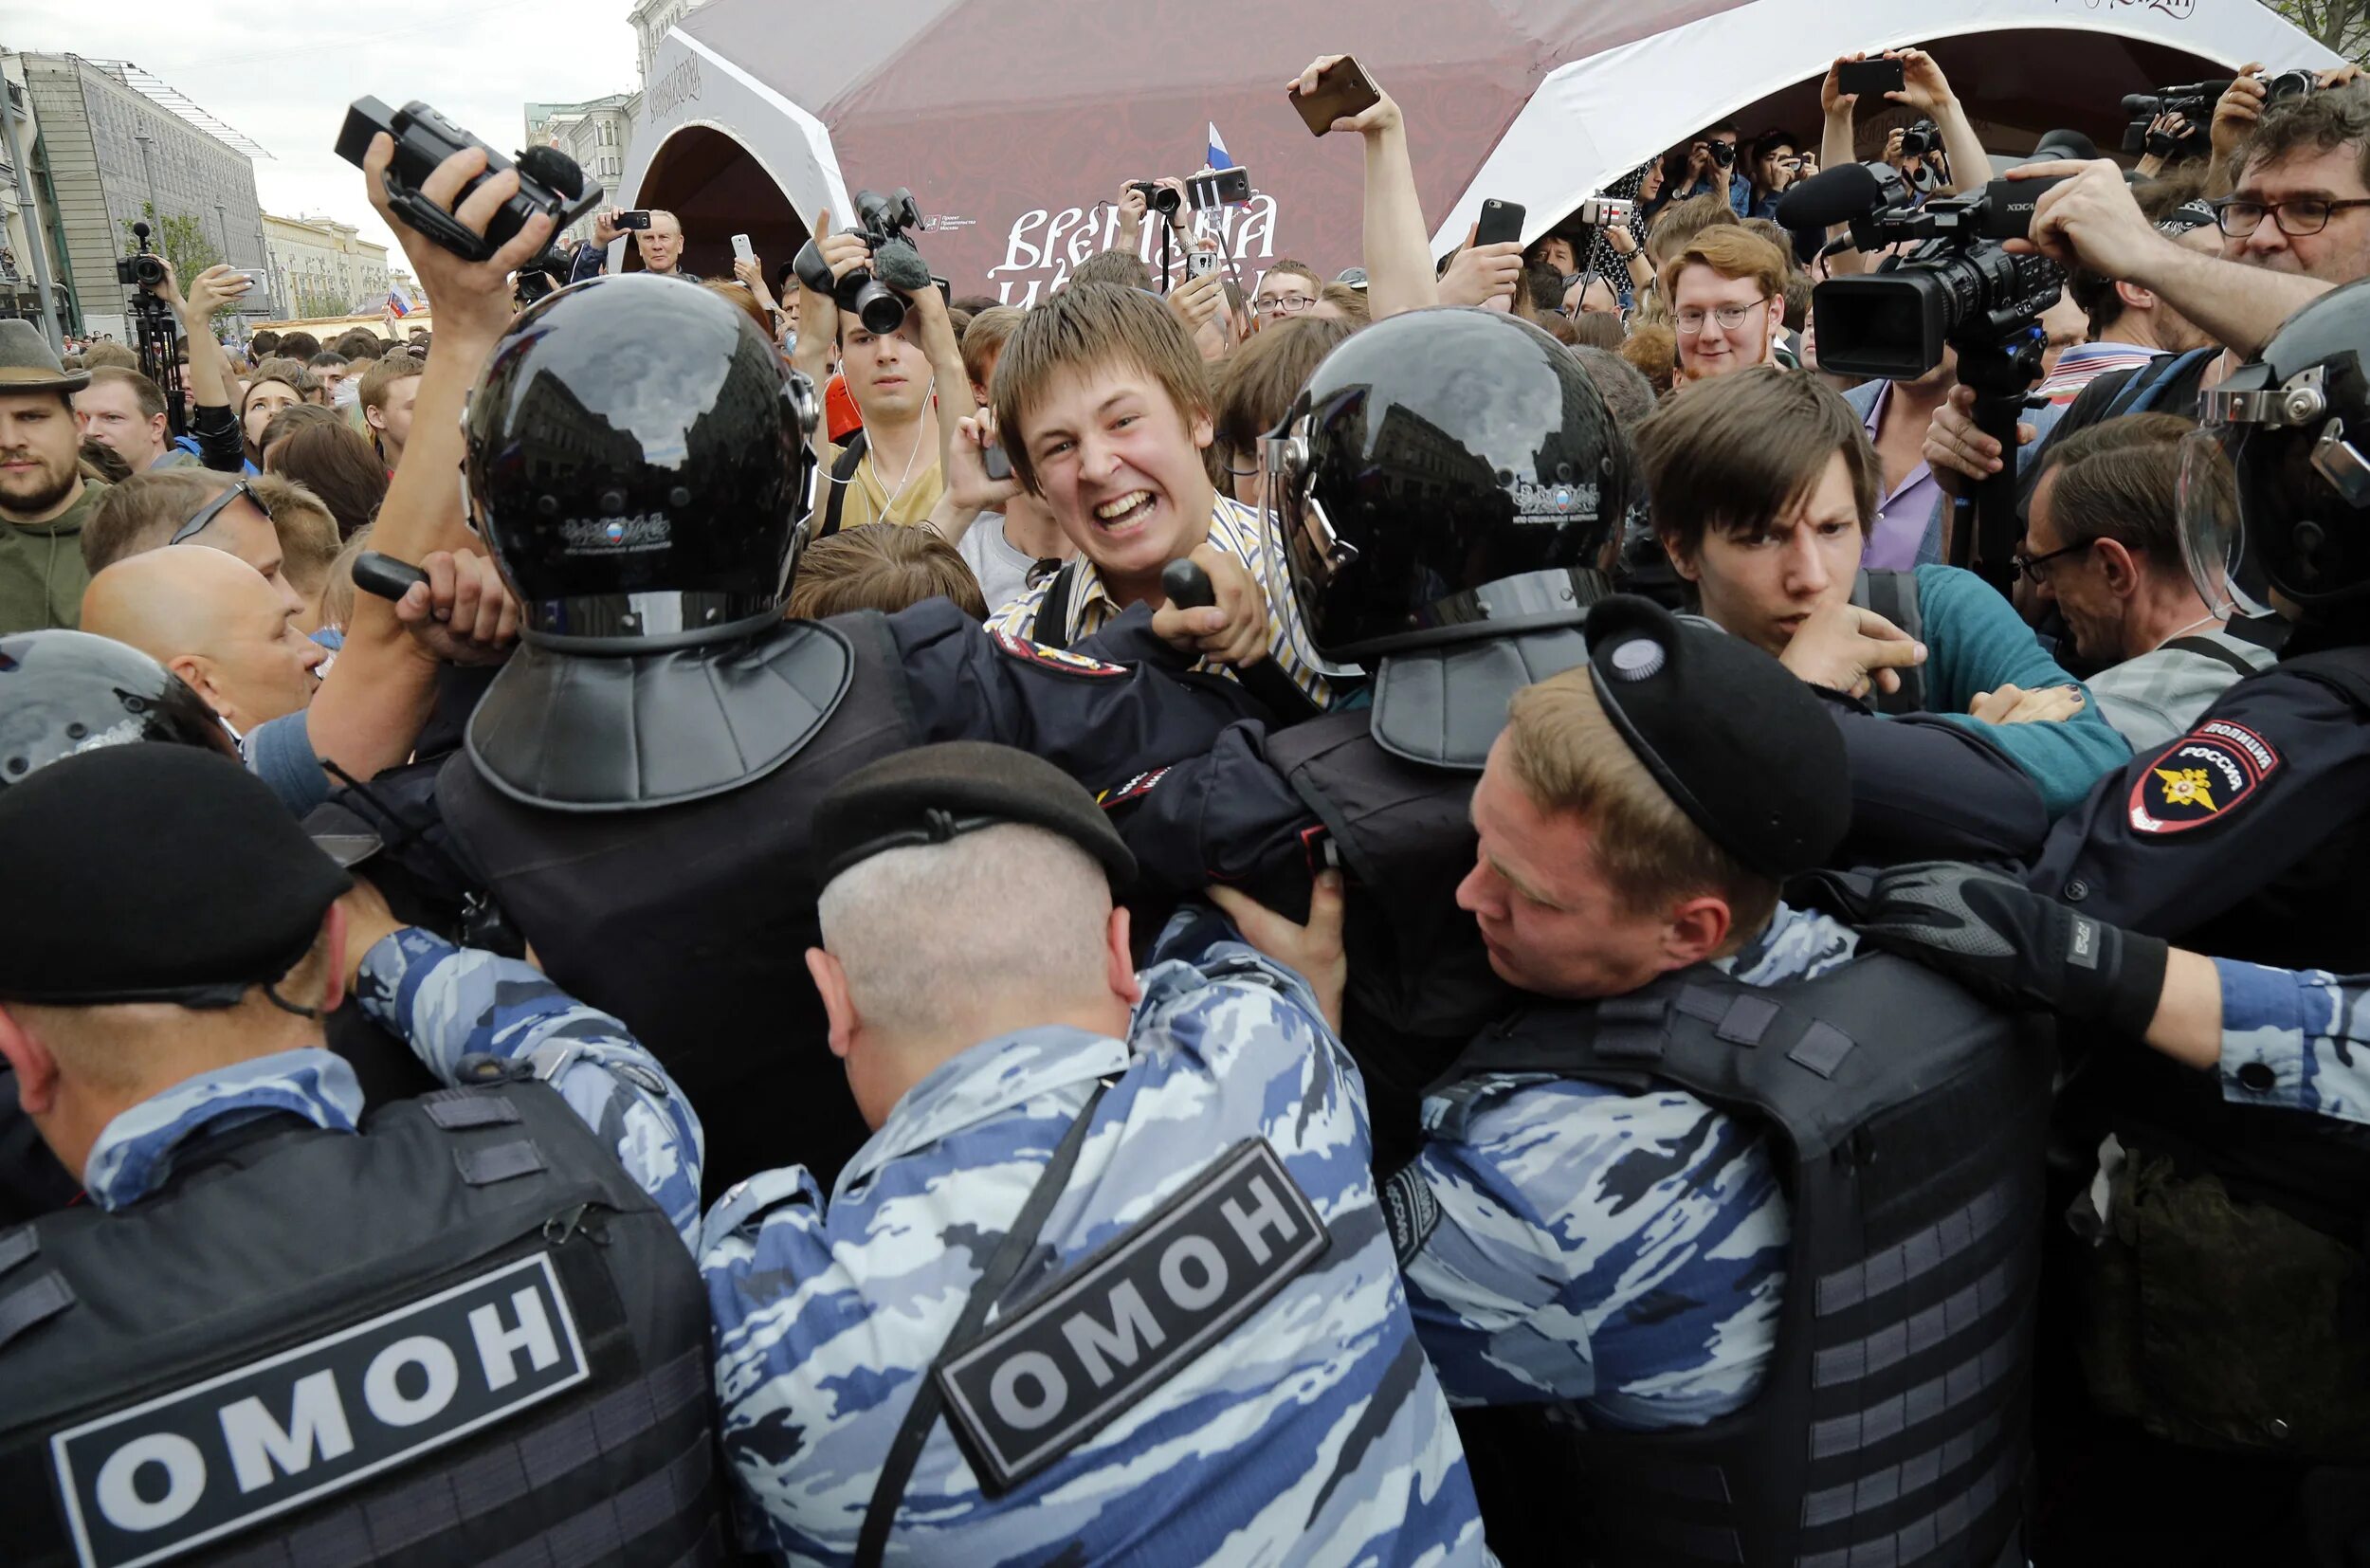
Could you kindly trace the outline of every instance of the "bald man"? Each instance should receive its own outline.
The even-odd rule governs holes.
[[[397,626],[387,635],[350,640],[329,677],[318,674],[328,653],[298,629],[302,601],[291,606],[264,575],[230,553],[191,544],[147,551],[117,561],[95,575],[82,599],[83,629],[145,651],[196,691],[233,735],[247,764],[300,816],[325,799],[330,786],[322,758],[365,780],[407,759],[432,703],[439,662],[458,658],[480,663],[500,657],[516,636],[517,611],[484,556],[436,553],[420,562],[429,581],[414,586],[395,607]]]

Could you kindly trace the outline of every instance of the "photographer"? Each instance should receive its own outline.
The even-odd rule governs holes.
[[[823,475],[817,501],[817,538],[878,520],[911,525],[928,518],[944,491],[939,421],[967,418],[975,409],[943,299],[934,285],[899,293],[907,308],[896,331],[880,335],[801,279],[798,336],[792,364],[819,388],[829,379],[829,349],[838,345],[845,382],[864,423],[845,447],[833,444],[819,427],[811,437]],[[829,211],[817,213],[815,246],[836,283],[872,262],[872,247],[863,234],[832,231]]]
[[[1123,184],[1115,202],[1118,216],[1110,249],[1142,257],[1142,225],[1150,209],[1147,194],[1133,181]],[[1183,180],[1175,176],[1163,176],[1150,182],[1175,201],[1161,218],[1171,232],[1173,253],[1179,256],[1192,252],[1192,210],[1187,202]]]
[[[1905,85],[1883,95],[1886,101],[1914,108],[1935,122],[1951,177],[1934,189],[1931,195],[1952,194],[1960,181],[1988,174],[1991,165],[1987,151],[1938,63],[1923,49],[1887,50],[1875,58],[1901,61]],[[1822,82],[1819,95],[1825,121],[1817,167],[1832,171],[1858,160],[1853,121],[1859,95],[1840,90],[1839,67],[1870,58],[1863,51],[1836,57]],[[1866,264],[1856,250],[1845,250],[1828,259],[1832,275],[1861,271]]]
[[[165,274],[156,291],[180,314],[189,353],[187,386],[191,400],[189,432],[198,443],[201,462],[209,468],[230,473],[249,471],[241,422],[232,407],[235,372],[228,351],[212,336],[211,318],[217,312],[240,301],[252,287],[252,279],[226,264],[210,267],[198,275],[184,297],[170,261],[158,257]]]
[[[578,282],[606,273],[608,247],[629,232],[647,272],[698,283],[702,278],[680,266],[684,236],[679,220],[670,210],[655,209],[647,210],[648,227],[638,230],[627,229],[619,224],[628,210],[611,207],[596,218],[592,240],[577,251],[568,282]]]
[[[1750,183],[1736,171],[1740,132],[1734,121],[1723,121],[1708,128],[1687,142],[1674,197],[1677,201],[1708,194],[1717,196],[1741,217]]]

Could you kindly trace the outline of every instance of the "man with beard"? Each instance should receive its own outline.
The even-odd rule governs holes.
[[[66,372],[46,339],[30,321],[0,320],[0,633],[78,625],[80,598],[88,579],[79,542],[83,523],[105,485],[82,479],[78,465],[80,435],[71,397],[90,381],[88,371]]]

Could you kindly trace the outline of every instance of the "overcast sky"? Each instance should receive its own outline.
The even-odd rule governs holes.
[[[349,101],[369,94],[395,107],[419,97],[506,155],[520,148],[525,101],[577,101],[635,87],[635,39],[626,18],[632,0],[600,0],[582,9],[547,0],[422,0],[418,8],[340,7],[196,0],[167,7],[92,5],[89,0],[8,0],[0,47],[133,61],[272,154],[254,163],[262,205],[275,214],[323,213],[358,227],[365,237],[389,246],[392,265],[403,265],[394,239],[369,206],[358,173],[331,151]]]

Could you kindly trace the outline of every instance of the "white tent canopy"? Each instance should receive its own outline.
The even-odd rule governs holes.
[[[1838,54],[1921,46],[1967,34],[2039,28],[2107,34],[2159,45],[2218,63],[2232,72],[2249,62],[2269,62],[2274,68],[2335,66],[2343,61],[2257,0],[1953,0],[1949,6],[1904,6],[1900,0],[1757,0],[1556,68],[1543,80],[1432,236],[1436,255],[1462,242],[1486,196],[1524,205],[1526,244],[1609,182],[1725,115],[1824,72]],[[1953,82],[1960,98],[1980,104],[1984,85],[1980,80]]]

